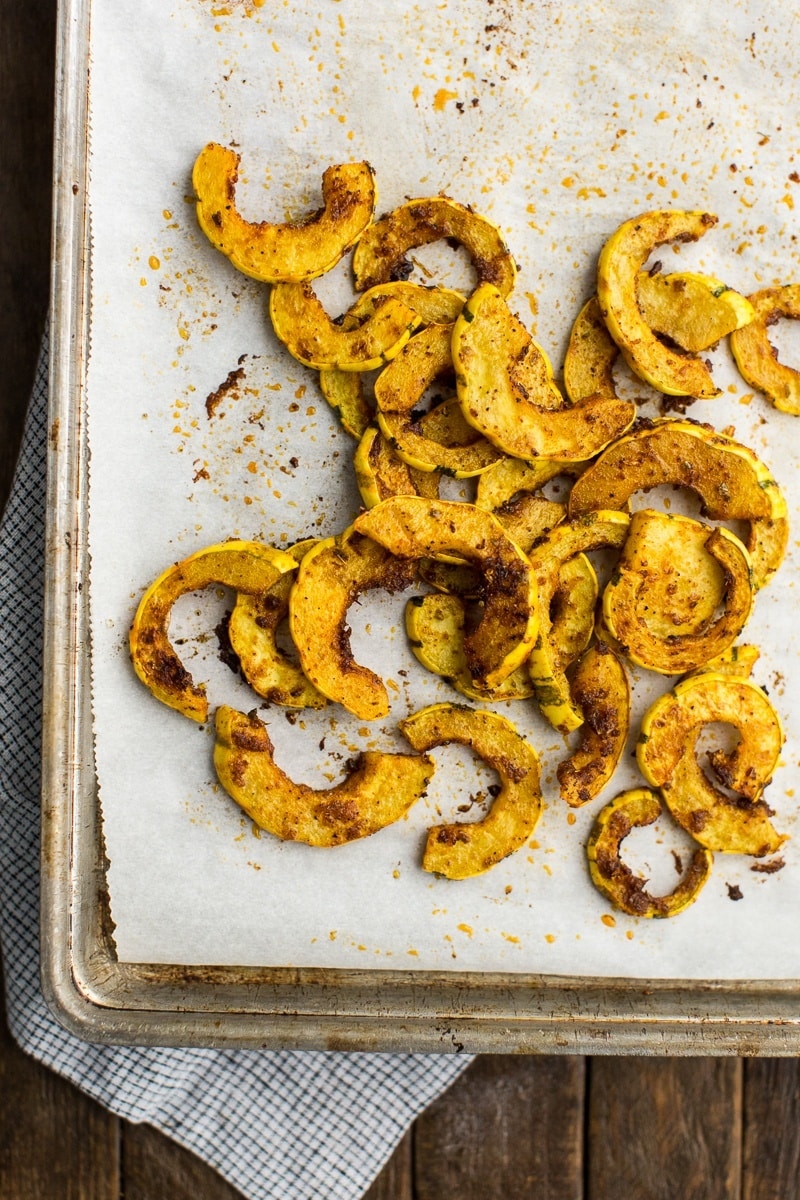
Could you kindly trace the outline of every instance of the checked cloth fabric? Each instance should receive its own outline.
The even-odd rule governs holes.
[[[38,906],[39,786],[46,427],[47,415],[47,346],[45,342],[39,364],[13,491],[0,527],[0,725],[0,924],[10,1030],[22,1048],[123,1118],[152,1124],[201,1157],[252,1200],[355,1200],[363,1194],[415,1117],[462,1072],[470,1060],[465,1056],[320,1052],[121,1048],[87,1045],[60,1027],[44,1003],[38,979]]]

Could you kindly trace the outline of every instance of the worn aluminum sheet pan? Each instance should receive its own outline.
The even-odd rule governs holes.
[[[194,967],[116,962],[105,888],[103,843],[93,758],[86,590],[87,453],[83,402],[87,348],[88,237],[86,192],[89,0],[64,0],[60,3],[55,164],[55,239],[52,285],[51,372],[45,637],[41,947],[43,987],[54,1014],[77,1035],[91,1041],[127,1044],[440,1051],[789,1055],[800,1052],[800,981],[605,980],[534,975]]]

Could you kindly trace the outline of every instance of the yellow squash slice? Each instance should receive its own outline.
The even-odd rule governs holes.
[[[205,147],[196,160],[192,176],[199,225],[212,244],[226,256],[238,270],[262,282],[301,281],[318,277],[335,266],[371,221],[376,197],[373,171],[367,162],[345,164],[329,167],[322,176],[323,208],[304,221],[280,224],[246,221],[236,208],[235,194],[240,156],[231,149],[212,143]]]
[[[135,672],[157,699],[198,723],[204,723],[209,713],[205,685],[196,685],[169,640],[168,629],[172,607],[180,596],[218,584],[236,589],[239,593],[256,594],[263,593],[276,583],[282,574],[293,571],[297,564],[290,555],[260,543],[240,540],[234,540],[205,548],[168,568],[147,588],[139,604],[130,633],[130,651]]]
[[[552,634],[552,605],[558,589],[560,574],[566,562],[583,553],[607,547],[620,548],[627,537],[630,519],[626,513],[600,511],[554,527],[529,554],[538,589],[539,636],[530,654],[528,665],[538,704],[544,717],[563,734],[579,728],[583,721],[583,714],[572,699],[565,671],[566,664],[561,658]]]
[[[780,287],[764,289],[748,297],[756,313],[752,323],[734,333],[731,338],[731,349],[741,374],[750,385],[765,394],[776,408],[794,415],[800,415],[800,369],[780,363],[775,350],[768,339],[768,326],[781,318],[800,319],[800,284],[791,284]]]
[[[498,229],[474,211],[445,196],[411,200],[371,225],[362,237],[353,258],[355,286],[360,291],[395,280],[405,279],[412,269],[406,257],[408,251],[443,238],[456,241],[464,246],[471,257],[479,282],[490,282],[505,296],[512,290],[516,274],[514,261]]]
[[[712,529],[684,517],[674,517],[644,509],[631,517],[630,534],[617,568],[605,590],[602,610],[604,623],[632,663],[666,675],[682,674],[706,663],[733,644],[750,616],[753,602],[752,572],[748,553],[736,537],[724,528]],[[705,591],[715,566],[710,562],[701,589],[695,592],[691,576],[678,569],[684,561],[683,556],[691,544],[686,533],[691,525],[700,526],[697,535],[700,550],[714,559],[722,574],[722,596],[711,596]],[[693,599],[701,594],[703,611],[711,610],[711,617],[695,630],[688,619]],[[664,605],[672,582],[676,587],[674,615],[676,632],[668,632],[671,618]],[[723,604],[719,617],[713,615],[718,605],[710,606],[716,598]],[[668,566],[674,569],[672,576],[665,573]],[[694,558],[691,565],[698,565],[700,559]]]
[[[621,843],[633,828],[651,825],[661,814],[661,803],[656,793],[644,788],[624,792],[603,809],[597,819],[587,847],[591,879],[598,889],[617,909],[634,916],[653,918],[665,918],[675,916],[695,901],[710,875],[714,859],[710,851],[701,848],[694,852],[688,871],[675,890],[665,896],[654,896],[647,891],[647,880],[633,872],[620,858]]]
[[[762,794],[777,764],[784,738],[778,716],[763,691],[745,678],[704,670],[684,679],[675,689],[655,702],[644,716],[636,755],[642,773],[651,785],[659,788],[675,820],[702,845],[711,850],[752,855],[759,857],[776,852],[787,838],[775,832]],[[719,722],[736,727],[740,739],[733,752],[713,751],[708,756],[711,768],[727,792],[714,785],[698,761],[696,744],[703,726]]]
[[[479,822],[435,826],[429,831],[422,865],[423,869],[453,879],[465,879],[484,873],[523,845],[536,827],[542,808],[539,762],[535,751],[520,735],[507,719],[491,712],[474,710],[460,705],[440,704],[421,710],[400,723],[401,731],[416,751],[425,752],[441,745],[456,743],[467,746],[498,772],[500,789],[487,816]]]
[[[583,464],[561,463],[551,460],[541,460],[534,465],[515,458],[503,457],[478,478],[475,502],[477,506],[492,511],[523,551],[527,554],[539,539],[562,520],[566,514],[566,502],[550,499],[539,493],[545,484],[558,476],[579,474]]]
[[[257,594],[239,593],[228,624],[228,633],[232,649],[238,657],[242,674],[252,688],[270,703],[292,708],[322,708],[328,701],[306,677],[300,666],[278,647],[276,634],[288,615],[290,594],[296,572],[287,572],[265,591]],[[297,564],[316,543],[316,539],[307,539],[286,550]]]
[[[518,668],[494,689],[481,688],[473,682],[464,650],[465,627],[474,626],[479,618],[473,611],[478,606],[470,604],[458,596],[442,593],[432,593],[422,596],[414,596],[407,603],[405,613],[406,632],[414,655],[425,668],[443,678],[465,697],[476,700],[516,700],[528,698],[533,694],[533,688],[524,665]]]
[[[214,763],[219,782],[230,796],[258,826],[281,840],[301,842],[316,847],[332,847],[366,837],[401,819],[425,791],[435,768],[427,756],[366,752],[360,755],[342,782],[328,789],[316,789],[290,779],[274,761],[272,744],[264,723],[254,714],[247,715],[225,706],[217,709]]]
[[[781,564],[788,538],[788,510],[782,491],[766,465],[749,448],[707,426],[687,420],[667,419],[638,429],[608,448],[577,480],[568,499],[571,517],[600,508],[625,508],[632,494],[666,484],[683,486],[698,494],[703,504],[703,515],[713,520],[750,522],[746,545],[751,556],[756,587],[762,586]]]
[[[564,361],[563,373],[565,390],[571,402],[576,405],[594,396],[616,397],[616,391],[613,369],[619,354],[619,348],[609,333],[597,297],[593,295],[583,306],[573,324]]]
[[[654,332],[665,335],[684,350],[695,353],[709,349],[722,339],[753,320],[755,311],[749,300],[716,278],[692,272],[661,273],[639,272],[636,282],[636,296],[643,319]]]
[[[599,257],[597,288],[600,308],[610,333],[635,373],[658,390],[667,394],[709,398],[718,393],[705,363],[696,357],[679,353],[665,345],[648,325],[640,309],[637,296],[637,281],[639,273],[650,253],[666,241],[695,241],[717,223],[717,218],[709,213],[665,210],[645,213],[623,224],[607,241]]]
[[[452,325],[429,325],[409,341],[390,366],[382,371],[375,384],[378,424],[395,452],[412,466],[420,470],[440,471],[458,478],[466,478],[480,473],[500,457],[496,448],[461,419],[456,425],[451,404],[449,437],[442,427],[437,432],[430,413],[426,425],[415,415],[427,390],[440,378],[452,370],[451,345]]]
[[[365,507],[370,508],[382,500],[394,495],[420,495],[437,499],[440,479],[435,473],[418,471],[399,458],[391,448],[379,429],[370,425],[364,432],[354,457],[354,468],[358,489]]]
[[[379,676],[354,660],[350,644],[350,631],[346,623],[348,610],[363,591],[379,588],[392,592],[404,589],[416,577],[413,564],[395,557],[375,541],[350,528],[340,536],[319,542],[302,560],[290,595],[290,627],[304,673],[323,694],[364,720],[383,719],[389,712],[388,692]]]
[[[347,329],[331,320],[308,282],[275,284],[271,290],[269,305],[270,318],[276,335],[294,357],[305,365],[319,370],[335,368],[344,372],[362,372],[380,367],[391,359],[401,350],[421,321],[415,312],[398,300],[388,299],[380,305],[355,328]]]
[[[614,397],[591,397],[578,406],[567,407],[553,380],[552,368],[544,352],[533,340],[520,320],[512,314],[499,291],[488,284],[480,286],[467,302],[454,327],[452,345],[457,391],[466,419],[504,453],[526,460],[541,458],[582,461],[592,457],[628,428],[635,418],[635,406]]]
[[[579,745],[571,756],[558,765],[557,774],[562,798],[572,808],[580,807],[595,797],[611,779],[624,749],[630,723],[630,687],[624,666],[615,653],[607,646],[596,644],[585,651],[571,674],[571,697],[584,716]]]
[[[386,500],[358,518],[354,524],[356,530],[372,538],[402,559],[415,560],[428,557],[448,562],[467,562],[477,567],[482,574],[484,611],[478,626],[465,637],[464,644],[468,665],[474,681],[481,687],[495,688],[526,659],[537,632],[535,582],[527,558],[511,540],[495,518],[470,504],[444,501],[430,501],[420,497],[394,497]]]

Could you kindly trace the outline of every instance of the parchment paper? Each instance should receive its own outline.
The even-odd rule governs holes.
[[[359,508],[351,466],[352,444],[319,394],[316,379],[276,343],[265,316],[266,288],[238,274],[197,230],[189,177],[196,154],[208,140],[237,145],[243,156],[238,202],[247,217],[280,220],[318,207],[321,172],[331,162],[367,158],[377,171],[381,212],[409,197],[444,192],[484,213],[502,228],[521,268],[512,303],[559,367],[572,320],[590,292],[598,249],[622,220],[653,207],[708,208],[721,223],[697,246],[661,250],[664,268],[702,268],[743,291],[799,279],[798,5],[639,3],[389,2],[346,0],[214,4],[206,0],[94,0],[92,16],[91,192],[92,306],[89,394],[91,584],[96,750],[118,951],[128,961],[531,971],[606,976],[769,978],[800,977],[800,877],[795,794],[800,784],[800,671],[796,623],[800,487],[794,461],[800,425],[744,386],[723,346],[710,356],[723,397],[693,405],[688,415],[734,431],[769,463],[789,496],[794,533],[788,562],[758,600],[745,636],[763,649],[754,677],[767,686],[787,729],[786,753],[768,794],[778,828],[793,835],[775,875],[753,873],[750,859],[718,855],[712,879],[696,904],[676,920],[647,922],[614,914],[589,882],[583,846],[602,802],[638,779],[629,753],[604,796],[573,816],[559,799],[553,771],[566,748],[526,703],[506,710],[541,752],[547,809],[530,844],[481,878],[457,883],[430,877],[419,866],[426,827],[442,818],[475,819],[494,776],[464,752],[438,751],[435,783],[406,820],[360,843],[324,852],[259,836],[213,780],[211,727],[199,728],[155,701],[132,673],[127,630],[143,589],[168,563],[230,535],[286,544],[302,536],[335,534]],[[415,664],[402,631],[403,597],[369,596],[352,616],[355,655],[391,680],[392,713],[384,725],[368,728],[336,707],[290,720],[280,708],[261,709],[286,771],[322,788],[355,749],[398,747],[396,721],[425,702],[457,696]],[[252,710],[259,700],[219,661],[213,630],[232,598],[214,595],[182,601],[172,629],[196,678],[208,680],[210,701]],[[687,849],[665,824],[627,839],[627,859],[666,891],[678,880],[674,855]],[[444,283],[471,286],[464,258],[445,248],[415,256]],[[671,681],[636,673],[637,713]],[[348,302],[346,273],[317,288],[333,312]],[[774,332],[785,359],[800,363],[800,341],[782,325]],[[653,396],[622,373],[619,385],[656,416]]]

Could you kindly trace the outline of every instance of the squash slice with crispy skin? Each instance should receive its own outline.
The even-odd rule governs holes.
[[[626,513],[601,511],[555,526],[530,553],[530,561],[535,575],[538,591],[539,635],[529,657],[528,666],[535,689],[536,698],[543,715],[559,731],[566,734],[583,724],[583,714],[571,698],[570,687],[565,671],[566,663],[562,660],[552,634],[552,605],[558,589],[560,574],[565,563],[579,554],[604,547],[620,548],[627,537],[630,519]]]
[[[406,257],[408,251],[441,239],[453,240],[463,245],[470,256],[479,281],[492,283],[503,295],[509,295],[517,275],[514,260],[499,231],[487,219],[444,195],[408,201],[370,226],[364,233],[353,256],[353,266],[356,289],[360,291],[395,280],[406,279],[412,268]]]
[[[679,353],[665,345],[648,325],[640,310],[637,294],[638,275],[650,253],[666,241],[695,241],[717,223],[717,218],[709,213],[664,210],[645,213],[624,223],[606,242],[598,262],[597,291],[601,311],[609,331],[635,373],[658,390],[668,394],[709,398],[718,394],[708,369],[698,357]]]
[[[239,593],[228,624],[228,633],[232,649],[238,657],[242,674],[252,688],[270,703],[292,708],[322,708],[328,703],[327,698],[315,688],[299,666],[279,648],[276,638],[278,629],[288,615],[289,599],[295,573],[287,571],[266,591],[256,594]],[[307,539],[287,548],[288,552],[298,565],[303,557],[316,543],[316,539]]]
[[[439,471],[457,478],[464,478],[479,474],[500,457],[498,450],[463,420],[460,410],[454,414],[452,403],[449,407],[451,432],[448,438],[439,416],[438,436],[434,422],[441,405],[428,414],[426,423],[415,415],[427,390],[441,377],[452,370],[451,343],[452,325],[435,324],[428,326],[410,340],[390,365],[382,371],[375,384],[378,426],[397,454],[417,470]]]
[[[130,633],[130,647],[133,665],[137,675],[157,699],[199,723],[204,723],[209,713],[205,685],[196,685],[169,640],[168,629],[172,607],[180,596],[217,584],[234,588],[240,593],[257,594],[265,592],[278,581],[283,574],[296,569],[296,561],[288,554],[257,542],[234,540],[205,548],[166,569],[145,591],[138,606]]]
[[[704,664],[732,645],[749,618],[753,603],[752,572],[748,553],[736,537],[723,527],[713,529],[684,517],[669,516],[649,510],[639,510],[631,519],[629,536],[617,567],[603,594],[602,616],[605,624],[628,658],[635,664],[665,675],[681,674]],[[697,567],[707,554],[710,560],[699,587],[695,588],[691,567]],[[711,580],[717,569],[721,570],[722,595],[710,592]],[[697,628],[691,614],[695,599],[700,612],[711,614]],[[675,586],[674,607],[668,609],[669,588]],[[700,557],[689,555],[690,547],[700,550]],[[687,531],[694,525],[696,534],[690,539]],[[721,603],[722,610],[718,617],[714,615]]]
[[[480,286],[467,302],[453,329],[452,350],[458,396],[467,421],[507,454],[529,461],[541,458],[580,462],[592,457],[631,426],[637,412],[634,405],[611,396],[591,397],[578,406],[568,406],[556,387],[548,358],[494,287],[488,284]]]
[[[515,458],[503,457],[478,477],[475,502],[477,506],[493,512],[524,552],[528,553],[540,538],[566,517],[566,505],[563,501],[549,499],[540,492],[544,485],[560,475],[578,475],[584,464],[562,463],[552,460],[540,460],[534,464]]]
[[[579,744],[573,753],[556,768],[562,798],[572,808],[580,807],[595,797],[611,779],[624,749],[630,723],[630,687],[624,665],[608,646],[596,643],[585,651],[571,673],[570,681],[571,697],[584,717]]]
[[[714,858],[709,850],[701,849],[695,851],[688,871],[673,892],[665,896],[653,896],[646,887],[648,881],[632,871],[620,858],[621,843],[633,828],[651,825],[663,811],[657,794],[644,787],[622,793],[603,809],[598,816],[587,846],[590,874],[595,887],[618,909],[633,916],[652,918],[665,918],[675,916],[694,902],[710,876]]]
[[[363,434],[353,460],[357,486],[365,507],[370,508],[382,500],[395,495],[421,495],[433,498],[438,497],[440,479],[436,474],[415,470],[395,454],[379,429],[370,425]]]
[[[225,706],[217,709],[214,763],[218,779],[227,793],[260,828],[283,840],[300,842],[317,847],[332,847],[366,837],[401,819],[425,791],[435,768],[427,756],[366,752],[360,755],[341,784],[320,790],[291,780],[274,761],[272,744],[264,723],[254,714],[247,715]]]
[[[571,517],[600,508],[626,508],[632,494],[666,484],[687,487],[701,498],[703,517],[723,521],[748,521],[749,529],[746,545],[751,556],[756,587],[761,587],[780,566],[788,539],[788,511],[784,495],[768,467],[749,448],[707,426],[684,419],[663,419],[636,430],[608,448],[577,480],[568,499]]]
[[[800,284],[791,284],[780,287],[764,289],[748,297],[756,313],[752,323],[731,335],[731,349],[740,372],[746,381],[765,395],[776,408],[794,415],[800,415],[800,369],[779,362],[776,351],[770,343],[767,330],[770,325],[781,318],[800,319]]]
[[[366,162],[344,164],[330,167],[322,175],[323,208],[302,222],[277,224],[245,221],[236,207],[235,194],[240,156],[231,149],[212,142],[203,149],[195,162],[192,179],[197,202],[197,217],[200,227],[214,246],[229,258],[238,270],[262,282],[301,281],[318,277],[335,266],[372,220],[376,196],[373,170]]]
[[[404,589],[416,576],[414,564],[396,557],[370,538],[351,528],[339,536],[319,542],[301,561],[290,596],[289,609],[290,629],[304,673],[323,694],[364,720],[383,719],[389,712],[388,692],[379,676],[354,660],[350,645],[350,631],[346,622],[348,609],[365,590],[380,588],[392,592]]]
[[[697,841],[710,850],[761,856],[776,852],[787,838],[775,831],[762,795],[778,762],[783,740],[779,718],[764,692],[745,678],[712,670],[694,673],[678,684],[675,689],[655,702],[644,716],[636,752],[640,770],[651,785],[659,788],[675,820]],[[733,752],[712,751],[708,756],[712,769],[727,792],[714,785],[697,760],[697,740],[704,726],[721,722],[736,727],[740,739]]]
[[[465,503],[427,500],[421,497],[394,497],[384,501],[359,517],[354,524],[355,530],[375,540],[402,559],[413,560],[432,558],[447,562],[470,563],[480,570],[483,582],[483,615],[477,627],[465,637],[464,646],[470,672],[478,686],[492,688],[498,685],[524,661],[536,636],[537,627],[535,582],[528,560],[492,515]]]
[[[500,789],[487,816],[479,822],[435,826],[429,830],[422,868],[454,880],[468,878],[484,873],[524,844],[535,828],[542,811],[538,755],[507,719],[491,712],[474,710],[461,705],[439,704],[423,709],[400,723],[400,729],[415,750],[422,752],[450,743],[464,744],[496,770],[500,778]]]
[[[414,311],[399,300],[389,299],[380,304],[357,326],[347,329],[330,318],[308,282],[275,284],[270,291],[269,312],[275,334],[297,360],[305,365],[319,370],[335,368],[343,372],[362,372],[381,367],[399,352],[420,323],[420,319]]]

